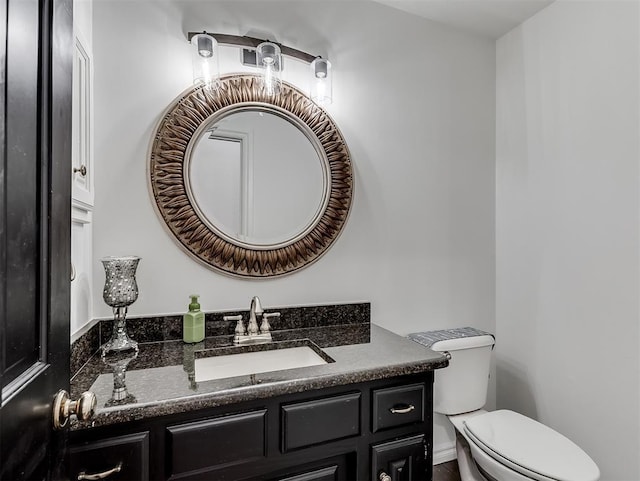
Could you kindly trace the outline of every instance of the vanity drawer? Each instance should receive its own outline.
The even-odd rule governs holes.
[[[373,406],[372,411],[372,432],[377,432],[381,430],[424,421],[425,391],[425,385],[422,383],[394,387],[374,390],[372,397]]]
[[[70,447],[70,477],[71,481],[87,479],[98,479],[90,476],[100,474],[104,475],[99,479],[114,480],[149,480],[149,432],[144,432],[123,436],[109,438],[98,441]]]
[[[266,410],[259,410],[250,412],[225,416],[206,420],[167,427],[167,453],[171,462],[169,474],[173,476],[210,467],[221,467],[249,461],[266,456]]]
[[[362,395],[358,392],[281,406],[282,438],[282,451],[286,452],[296,449],[353,436],[360,435],[360,400]]]

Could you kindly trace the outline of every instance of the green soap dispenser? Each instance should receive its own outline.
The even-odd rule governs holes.
[[[198,302],[198,295],[191,295],[191,302],[189,305],[189,310],[183,317],[183,341],[186,343],[196,343],[202,341],[205,336],[205,315],[200,309],[200,305]]]

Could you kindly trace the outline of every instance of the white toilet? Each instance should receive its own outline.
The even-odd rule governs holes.
[[[450,354],[449,366],[436,372],[434,388],[434,411],[446,415],[457,429],[457,456],[462,481],[531,481],[597,481],[601,475],[597,466],[584,451],[571,441],[547,426],[515,412],[507,410],[488,412],[482,409],[486,400],[491,354],[495,341],[493,336],[471,328],[464,328],[409,335],[413,340],[429,346],[432,350]],[[432,342],[424,342],[425,337]]]

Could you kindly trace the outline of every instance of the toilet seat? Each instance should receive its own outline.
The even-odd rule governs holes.
[[[507,410],[500,410],[469,417],[463,421],[465,433],[482,451],[496,461],[525,476],[542,481],[597,481],[600,475],[598,467],[585,452],[567,438],[548,427],[523,415]]]

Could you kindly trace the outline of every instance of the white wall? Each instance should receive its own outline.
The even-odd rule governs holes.
[[[639,220],[640,46],[638,5],[637,1],[558,1],[497,41],[497,143],[496,252],[497,406],[521,411],[564,433],[587,451],[601,468],[603,480],[628,481],[640,479],[639,451],[640,420],[639,297]]]
[[[130,308],[130,315],[184,312],[190,292],[199,292],[204,310],[247,308],[252,295],[260,295],[265,306],[310,304],[368,300],[372,302],[372,321],[401,334],[423,330],[469,325],[494,331],[494,197],[495,43],[368,1],[333,2],[321,1],[290,2],[144,1],[97,0],[94,6],[96,193],[94,244],[94,305],[96,317],[110,317],[110,311],[100,298],[104,276],[98,260],[102,256],[133,254],[143,257],[138,270],[140,297]],[[340,238],[320,261],[298,273],[283,278],[253,281],[232,278],[207,269],[184,253],[168,235],[153,208],[146,177],[147,149],[156,121],[170,101],[191,84],[191,59],[184,32],[203,30],[268,37],[296,48],[330,58],[334,66],[334,102],[328,109],[349,144],[355,172],[355,196],[351,215]],[[436,427],[436,443],[450,445],[441,419]],[[224,65],[238,72],[242,66],[223,61]]]

